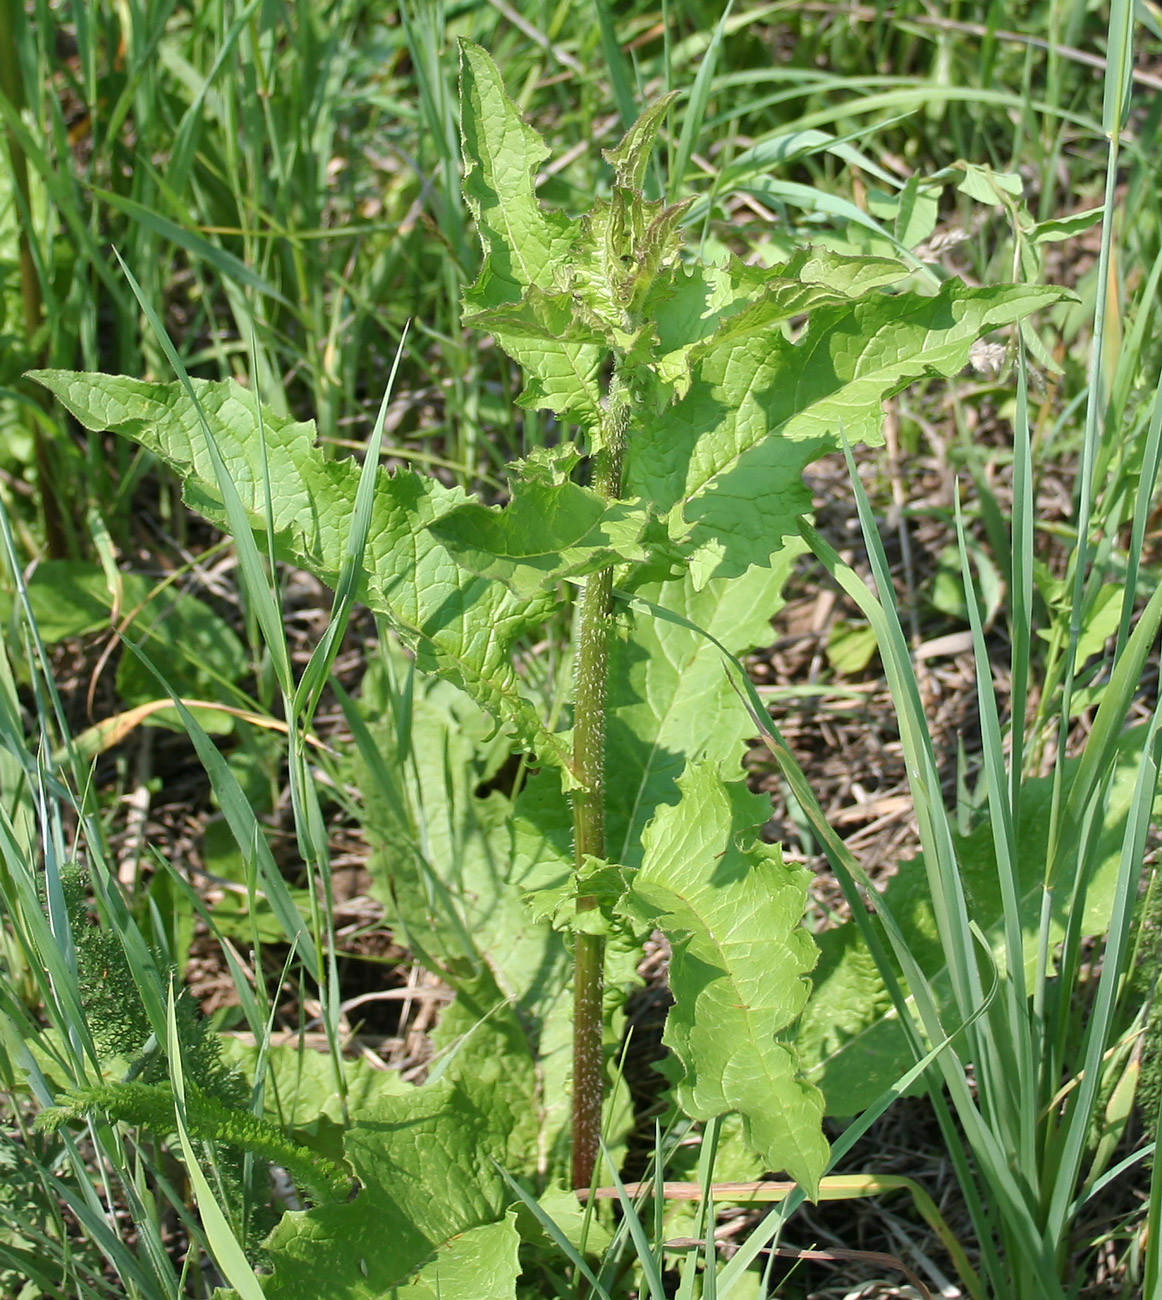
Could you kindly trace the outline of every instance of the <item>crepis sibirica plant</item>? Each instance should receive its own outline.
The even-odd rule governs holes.
[[[742,759],[754,725],[723,672],[723,659],[765,642],[811,501],[801,471],[837,445],[881,442],[882,402],[918,378],[958,373],[977,339],[1057,299],[1053,289],[915,282],[915,263],[804,246],[776,267],[702,258],[682,235],[690,202],[644,198],[646,170],[674,94],[648,107],[617,147],[607,151],[609,190],[579,217],[541,206],[535,180],[549,152],[510,100],[486,51],[461,44],[462,187],[484,250],[480,272],[464,299],[464,323],[492,337],[524,372],[520,405],[550,412],[557,441],[511,467],[508,504],[492,508],[434,477],[331,458],[315,445],[314,425],[276,415],[240,384],[40,371],[36,375],[87,428],[127,435],[181,475],[189,505],[245,542],[272,538],[276,557],[339,585],[354,571],[358,598],[379,614],[409,655],[415,710],[445,708],[445,755],[459,743],[446,718],[476,706],[529,761],[530,775],[514,795],[460,789],[456,836],[419,835],[398,790],[398,727],[365,725],[358,737],[381,889],[415,952],[457,991],[437,1036],[449,1055],[439,1077],[352,1115],[344,1155],[363,1189],[353,1200],[286,1217],[269,1242],[268,1295],[301,1295],[316,1277],[353,1277],[354,1294],[379,1293],[464,1250],[506,1292],[520,1232],[498,1167],[540,1189],[564,1178],[588,1187],[599,1160],[599,1135],[617,1140],[619,1092],[610,1085],[621,1012],[641,937],[660,929],[672,944],[667,1030],[677,1106],[695,1121],[735,1112],[759,1160],[815,1191],[828,1159],[821,1093],[802,1078],[792,1029],[807,999],[815,945],[802,924],[807,876],[757,837],[769,805],[744,785]],[[524,669],[524,650],[572,611],[564,709],[550,715]],[[361,532],[352,532],[361,486],[370,494]]]

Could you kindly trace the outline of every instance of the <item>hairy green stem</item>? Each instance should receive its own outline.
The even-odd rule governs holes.
[[[573,747],[573,769],[580,786],[572,794],[575,871],[580,872],[589,858],[605,858],[604,805],[605,716],[608,674],[609,639],[613,615],[613,568],[608,566],[587,578],[578,608]],[[604,936],[578,931],[575,937],[574,976],[573,1119],[573,1187],[590,1187],[599,1151],[603,1095],[603,1000]],[[628,397],[616,372],[610,386],[603,447],[594,458],[593,488],[610,500],[620,495],[629,410]],[[599,902],[591,895],[577,898],[578,914],[597,910]]]

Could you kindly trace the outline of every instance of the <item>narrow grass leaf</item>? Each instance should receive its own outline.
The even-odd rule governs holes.
[[[1070,1219],[1069,1210],[1074,1197],[1103,1082],[1102,1061],[1116,1032],[1117,997],[1126,972],[1134,910],[1158,787],[1157,741],[1162,723],[1162,701],[1157,702],[1141,757],[1132,807],[1126,824],[1117,889],[1103,952],[1096,997],[1086,1019],[1080,1080],[1067,1112],[1046,1224],[1052,1240],[1063,1240]]]
[[[282,663],[284,672],[289,673],[280,609],[255,542],[246,511],[232,472],[228,470],[213,426],[181,359],[155,309],[147,300],[133,274],[118,254],[118,259],[136,297],[189,402],[204,439],[204,443],[230,530],[233,536],[246,591],[276,664]],[[270,529],[272,481],[265,472],[260,480],[265,500],[265,521]],[[260,439],[262,466],[266,469],[266,439]],[[262,419],[260,404],[257,400],[259,430]],[[290,690],[289,678],[284,683],[284,690]]]
[[[1102,117],[1103,128],[1113,144],[1125,125],[1128,115],[1132,88],[1134,15],[1135,6],[1132,0],[1112,0],[1109,17]]]
[[[1155,382],[1155,394],[1147,438],[1142,451],[1142,459],[1132,521],[1130,542],[1127,554],[1127,567],[1124,596],[1114,655],[1115,661],[1119,661],[1127,644],[1134,616],[1134,597],[1137,591],[1141,559],[1144,553],[1145,538],[1162,461],[1162,373]],[[1162,253],[1159,254],[1159,266],[1162,266]]]
[[[173,990],[171,985],[167,1013],[167,1055],[175,1105],[175,1122],[187,1172],[192,1184],[210,1249],[224,1276],[242,1300],[264,1300],[263,1289],[206,1178],[187,1131],[184,1075],[182,1065],[182,1049],[178,1033]]]
[[[1162,1300],[1162,1161],[1155,1158],[1152,1166],[1147,1217],[1142,1231],[1145,1236],[1145,1256],[1143,1272],[1143,1300]],[[1158,1114],[1155,1120],[1155,1132],[1162,1131],[1162,1101],[1160,1101]]]
[[[614,23],[614,17],[607,0],[593,0],[606,67],[623,126],[628,131],[637,116],[637,101]]]
[[[1035,1179],[1036,1144],[1033,1107],[995,1107],[1015,1087],[1017,1097],[1035,1096],[1035,1064],[1033,1038],[1024,1028],[1027,1024],[1026,960],[1020,894],[1020,876],[1017,862],[1018,846],[999,713],[992,683],[992,667],[986,645],[959,491],[955,500],[956,529],[977,674],[982,749],[987,786],[990,821],[1004,919],[1007,1016],[1008,1034],[1003,1027],[995,1039],[997,1054],[977,1063],[981,1093],[986,1105],[994,1109],[994,1123],[1002,1129],[1028,1179]]]
[[[534,1217],[565,1257],[592,1288],[599,1300],[611,1300],[609,1293],[602,1285],[583,1257],[556,1222],[539,1203],[501,1167],[497,1166],[498,1171],[511,1191]]]
[[[680,194],[693,151],[697,143],[704,123],[718,61],[733,2],[728,0],[701,61],[687,102],[681,131],[671,167],[667,192],[668,202],[676,202]]]
[[[1119,737],[1132,701],[1139,690],[1148,656],[1154,649],[1162,624],[1162,585],[1154,591],[1138,619],[1124,651],[1116,663],[1097,710],[1083,754],[1066,800],[1062,818],[1063,828],[1053,855],[1047,864],[1047,884],[1057,885],[1073,850],[1099,781],[1105,780],[1113,761]]]
[[[314,650],[298,684],[293,703],[293,711],[301,727],[309,728],[346,628],[364,574],[364,559],[373,516],[374,497],[379,477],[379,466],[386,416],[408,332],[406,324],[396,352],[365,455],[358,482],[350,525],[335,586],[331,613],[324,635]]]
[[[93,198],[116,209],[144,228],[185,250],[198,261],[210,266],[224,279],[254,290],[288,308],[293,306],[276,288],[233,255],[199,234],[180,225],[126,196],[100,189],[94,189]]]
[[[623,1222],[627,1227],[634,1246],[637,1262],[641,1270],[651,1300],[666,1300],[667,1293],[656,1258],[645,1229],[633,1200],[629,1197],[616,1165],[606,1145],[602,1139],[601,1152],[616,1191],[623,1217]]]
[[[236,842],[245,859],[256,862],[267,899],[282,928],[288,942],[298,951],[313,979],[319,981],[319,964],[310,929],[299,912],[272,854],[264,832],[237,777],[224,756],[180,698],[170,692],[165,677],[139,648],[125,643],[167,691],[209,777],[212,788]]]

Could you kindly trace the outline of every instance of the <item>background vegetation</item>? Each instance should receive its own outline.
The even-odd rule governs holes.
[[[503,743],[455,700],[416,685],[391,637],[366,613],[341,626],[328,681],[287,696],[333,619],[330,595],[300,572],[274,572],[284,635],[273,645],[229,543],[184,508],[176,481],[128,441],[82,430],[23,373],[37,366],[172,378],[153,309],[190,376],[243,380],[279,415],[313,420],[330,455],[362,454],[386,389],[383,457],[502,500],[505,463],[559,440],[553,420],[515,404],[522,378],[490,338],[461,324],[462,295],[480,270],[479,244],[461,192],[455,37],[481,42],[553,154],[538,196],[573,213],[609,184],[599,147],[612,147],[646,103],[672,88],[684,93],[645,182],[650,197],[694,198],[685,231],[691,245],[772,265],[809,241],[846,253],[906,254],[941,277],[1065,285],[1075,296],[1014,337],[997,337],[958,378],[909,388],[885,412],[888,447],[813,471],[821,538],[861,573],[875,572],[879,606],[833,560],[802,566],[754,674],[835,830],[816,815],[791,766],[752,754],[752,782],[776,793],[774,835],[819,872],[811,917],[829,963],[840,964],[844,850],[879,877],[922,847],[929,865],[953,842],[939,826],[1045,861],[1110,818],[1116,776],[1127,791],[1114,839],[1085,860],[1113,871],[1093,902],[1114,924],[1082,924],[1089,878],[1068,890],[1038,953],[1010,932],[999,971],[1028,967],[1028,987],[1003,986],[972,1050],[971,1090],[945,1076],[950,1103],[906,1096],[841,1157],[841,1203],[757,1223],[753,1206],[719,1220],[719,1241],[754,1243],[729,1262],[661,1241],[712,1241],[709,1219],[609,1217],[601,1285],[611,1293],[722,1293],[846,1294],[895,1266],[842,1256],[857,1245],[901,1257],[934,1289],[1037,1295],[1047,1249],[1064,1294],[1155,1295],[1159,1207],[1146,1157],[1161,1094],[1151,1021],[1158,936],[1152,891],[1158,451],[1162,15],[1155,4],[770,3],[761,5],[453,4],[3,3],[0,88],[9,166],[0,177],[0,499],[4,516],[6,655],[0,667],[3,1144],[3,1294],[180,1296],[240,1282],[282,1207],[255,1149],[206,1148],[194,1114],[178,1136],[87,1118],[34,1132],[34,1116],[82,1081],[167,1079],[165,1026],[172,1027],[192,1086],[296,1128],[325,1156],[382,1064],[424,1078],[446,989],[412,960],[424,934],[404,931],[365,871],[369,775],[349,758],[363,716],[409,778],[419,817],[524,779]],[[719,1163],[672,1114],[648,1056],[649,995],[625,1059],[629,1179],[664,1157],[692,1180],[757,1176],[725,1132]],[[911,991],[965,974],[963,1019],[977,1014],[972,932],[1004,923],[972,884],[963,918],[938,900]],[[582,1294],[579,1264],[547,1243],[522,1255],[526,1295]],[[852,1208],[900,1175],[928,1185],[944,1215]],[[525,656],[551,710],[565,628]],[[995,800],[1040,779],[1022,806],[1046,837],[1023,841]],[[783,1249],[829,1247],[831,1258],[794,1264],[760,1253],[780,1232]],[[916,829],[898,800],[918,772],[931,800]],[[958,839],[942,864],[953,900],[972,856]],[[418,716],[444,749],[414,750],[403,717]],[[1120,768],[1109,745],[1133,722],[1143,726]],[[859,1112],[896,1078],[891,1069],[838,1116]],[[176,694],[206,705],[180,717],[149,663]],[[895,897],[906,914],[914,876],[901,872]],[[345,1093],[327,1071],[347,1057]]]

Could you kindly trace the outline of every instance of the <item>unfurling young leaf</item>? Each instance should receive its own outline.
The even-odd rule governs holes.
[[[669,109],[679,96],[676,91],[663,96],[645,109],[617,147],[603,152],[603,157],[614,169],[614,184],[618,189],[637,191],[642,189],[646,168],[660,127]]]

